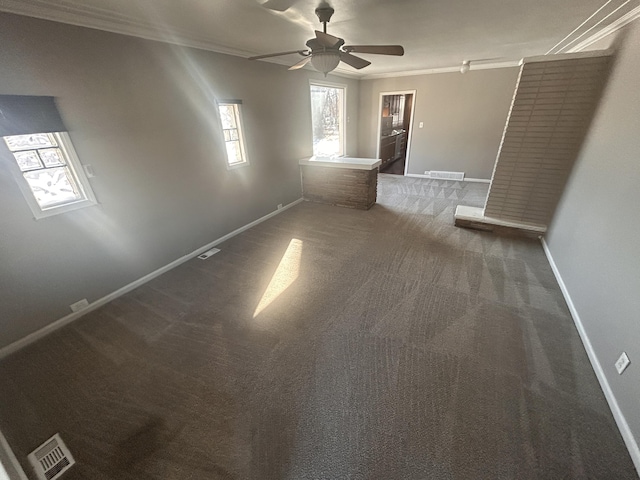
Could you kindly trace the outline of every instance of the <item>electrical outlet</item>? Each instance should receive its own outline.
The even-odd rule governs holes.
[[[214,248],[211,249],[197,256],[197,258],[204,260],[217,253],[221,250],[220,249]]]
[[[278,210],[283,208],[283,204],[278,204],[277,207]]]
[[[84,309],[89,306],[89,303],[87,299],[83,299],[70,305],[72,312],[77,312]]]
[[[419,122],[419,128],[423,128],[424,126],[424,122]]]
[[[623,373],[630,363],[630,361],[626,353],[622,351],[622,353],[617,361],[616,360],[615,366],[618,373],[621,374]]]

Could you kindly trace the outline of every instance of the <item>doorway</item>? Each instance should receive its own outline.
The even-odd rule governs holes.
[[[380,173],[406,175],[410,149],[414,106],[416,90],[409,91],[387,92],[381,92],[380,97],[378,128],[378,141],[377,158],[381,159]]]

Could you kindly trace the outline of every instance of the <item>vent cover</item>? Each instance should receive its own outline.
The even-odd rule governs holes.
[[[53,480],[58,478],[76,462],[62,440],[59,434],[56,434],[27,456],[34,469],[39,480]]]
[[[217,253],[220,252],[220,249],[214,248],[211,249],[197,256],[197,258],[204,260]]]
[[[430,178],[436,179],[453,180],[460,181],[464,180],[464,172],[459,172],[437,171],[430,171],[429,174]]]

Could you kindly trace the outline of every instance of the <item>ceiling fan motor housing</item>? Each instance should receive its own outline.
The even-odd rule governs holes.
[[[333,8],[329,6],[322,6],[324,7],[319,7],[315,9],[315,12],[318,17],[320,22],[324,24],[330,22],[330,18],[331,18],[334,12]]]

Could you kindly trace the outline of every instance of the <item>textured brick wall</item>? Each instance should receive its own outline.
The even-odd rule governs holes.
[[[301,168],[304,199],[312,201],[351,208],[368,209],[376,202],[377,188],[377,179],[378,169],[370,170],[360,170],[302,165]]]
[[[549,61],[537,60],[523,64],[502,141],[485,209],[485,216],[510,221],[546,226],[552,217],[582,143],[597,104],[609,70],[611,58],[607,56],[564,59],[559,56],[551,56]]]

